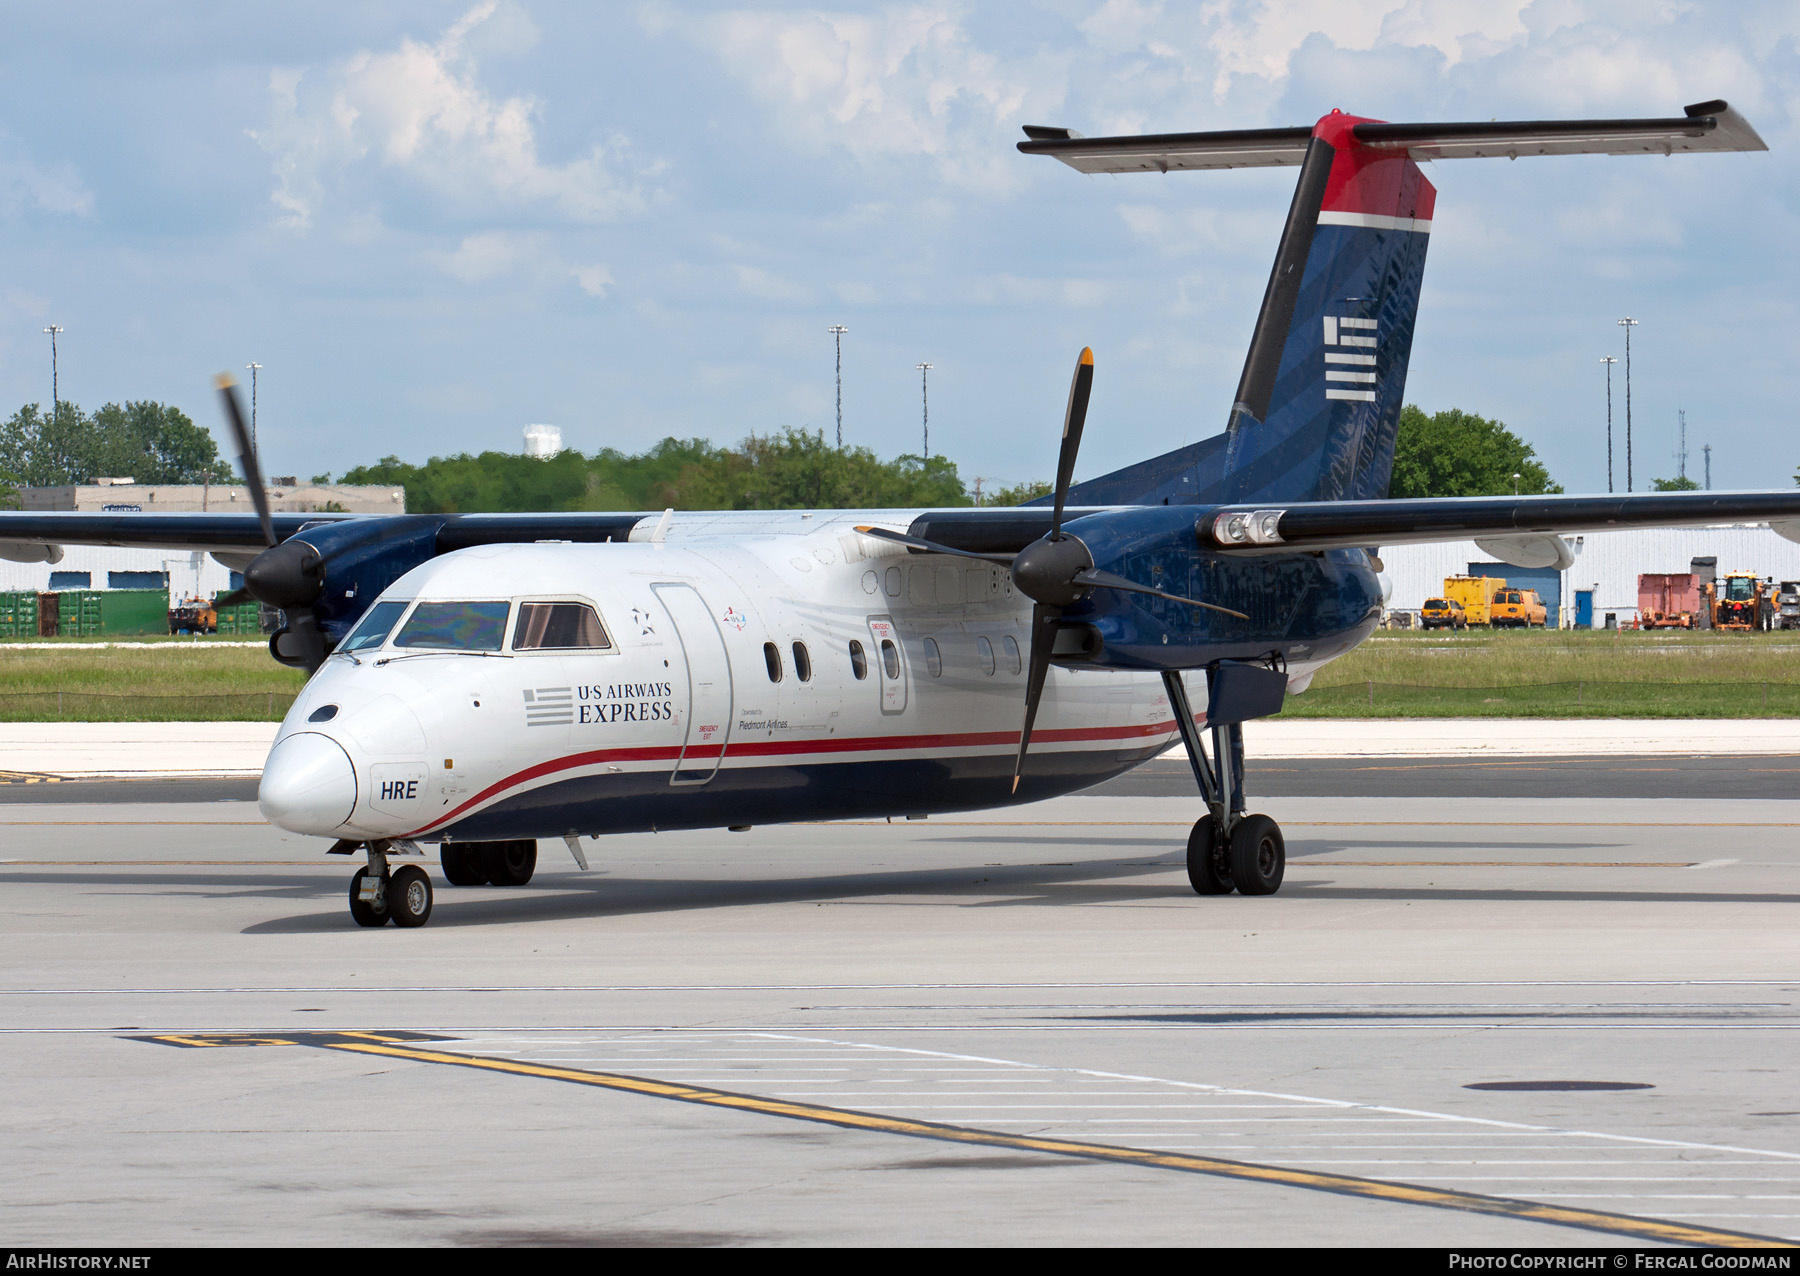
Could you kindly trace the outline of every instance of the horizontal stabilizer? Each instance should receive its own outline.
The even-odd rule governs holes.
[[[1767,146],[1743,116],[1720,99],[1687,106],[1681,118],[1556,121],[1428,123],[1413,124],[1366,121],[1353,126],[1354,141],[1371,148],[1405,154],[1415,161],[1570,154],[1662,154],[1767,150]],[[1064,129],[1030,126],[1020,152],[1053,156],[1081,172],[1096,173],[1222,169],[1302,164],[1313,129],[1302,127],[1089,138]]]

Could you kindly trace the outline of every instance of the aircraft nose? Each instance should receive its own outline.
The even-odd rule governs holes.
[[[259,808],[267,820],[291,832],[328,836],[349,819],[356,803],[357,787],[353,765],[343,748],[331,738],[312,731],[288,736],[276,744],[267,759],[259,788]]]

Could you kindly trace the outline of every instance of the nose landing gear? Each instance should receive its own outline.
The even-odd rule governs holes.
[[[379,928],[391,920],[398,926],[409,929],[422,926],[429,920],[433,903],[432,885],[428,874],[416,865],[404,865],[390,872],[387,861],[390,853],[422,854],[414,843],[379,840],[364,844],[369,863],[352,874],[349,891],[349,906],[352,918],[359,927]],[[349,854],[356,848],[354,844],[339,842],[330,853]]]
[[[1209,811],[1194,824],[1188,841],[1187,870],[1191,886],[1198,895],[1224,895],[1235,891],[1246,896],[1270,895],[1279,890],[1285,873],[1285,844],[1278,823],[1264,814],[1246,814],[1243,787],[1243,742],[1241,722],[1211,723],[1215,766],[1209,763],[1180,672],[1168,671],[1162,676],[1189,760]]]

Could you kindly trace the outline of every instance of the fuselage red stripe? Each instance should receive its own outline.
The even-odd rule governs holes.
[[[725,746],[725,758],[788,756],[849,752],[887,753],[930,749],[1017,746],[1019,731],[831,739],[731,742]],[[508,790],[558,772],[613,762],[675,761],[683,756],[678,745],[586,751],[538,763],[493,784],[444,815],[403,836],[416,837],[449,822]],[[1034,741],[1046,743],[1144,739],[1177,734],[1174,722],[1083,728],[1035,730]],[[710,748],[703,753],[689,749],[687,759],[710,761],[718,751]]]

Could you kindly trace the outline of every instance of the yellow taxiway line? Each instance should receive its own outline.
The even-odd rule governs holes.
[[[277,1034],[165,1034],[144,1039],[185,1047],[300,1045],[570,1083],[700,1105],[799,1120],[841,1128],[1192,1173],[1599,1231],[1646,1241],[1708,1247],[1749,1248],[1796,1247],[1785,1240],[1675,1222],[1346,1175],[1066,1139],[1014,1134],[752,1095],[629,1075],[434,1050],[422,1044],[426,1034],[367,1031],[338,1031]]]

